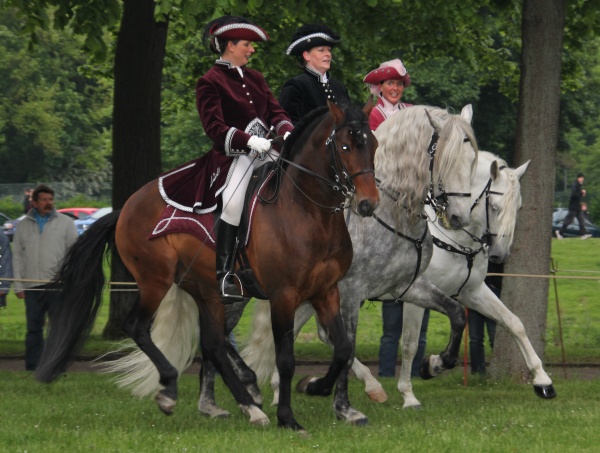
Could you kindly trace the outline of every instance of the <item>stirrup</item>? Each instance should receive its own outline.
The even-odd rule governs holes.
[[[236,278],[240,284],[240,288],[242,288],[242,294],[243,292],[243,287],[241,281],[235,272],[228,272],[223,278],[220,283],[220,289],[219,287],[221,298],[221,302],[225,305],[243,301],[245,297],[241,294],[229,294],[225,292],[225,286],[226,282],[229,277]]]

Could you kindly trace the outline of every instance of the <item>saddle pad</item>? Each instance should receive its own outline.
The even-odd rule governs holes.
[[[214,226],[214,213],[204,214],[198,214],[191,212],[182,211],[170,205],[166,205],[165,209],[151,234],[150,233],[149,239],[175,233],[186,233],[194,236],[212,249],[216,250],[216,244],[213,230]]]

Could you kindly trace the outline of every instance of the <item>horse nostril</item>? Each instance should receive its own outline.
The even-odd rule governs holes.
[[[370,216],[373,214],[374,208],[368,200],[361,200],[358,206],[358,211],[360,215],[365,217]]]

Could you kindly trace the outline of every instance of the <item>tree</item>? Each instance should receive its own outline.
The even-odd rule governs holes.
[[[523,205],[516,230],[512,255],[505,268],[505,273],[549,275],[551,230],[538,227],[551,223],[554,188],[555,161],[558,133],[561,78],[560,74],[565,10],[565,0],[524,0],[522,18],[522,58],[515,156],[515,162],[522,163],[531,158],[532,162],[525,177],[521,181]],[[548,279],[506,278],[503,284],[502,300],[523,322],[533,346],[540,357],[544,356],[546,318],[548,294]],[[530,378],[523,357],[515,343],[501,327],[497,333],[491,371],[495,377],[506,374],[526,379]]]

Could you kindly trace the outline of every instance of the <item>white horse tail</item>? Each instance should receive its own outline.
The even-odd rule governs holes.
[[[151,339],[174,367],[179,371],[179,375],[191,365],[194,359],[198,345],[200,331],[199,326],[199,313],[193,297],[174,284],[165,296],[156,312],[151,329]],[[162,387],[159,381],[159,374],[156,368],[145,353],[140,350],[133,342],[129,341],[118,351],[131,350],[133,351],[117,360],[101,363],[102,372],[119,373],[115,380],[120,387],[129,388],[134,396],[142,397],[156,394]]]
[[[255,307],[255,313],[252,322],[252,332],[246,344],[240,354],[246,363],[256,374],[258,383],[262,385],[269,381],[276,365],[274,340],[272,332],[270,302],[263,300],[256,300]]]

